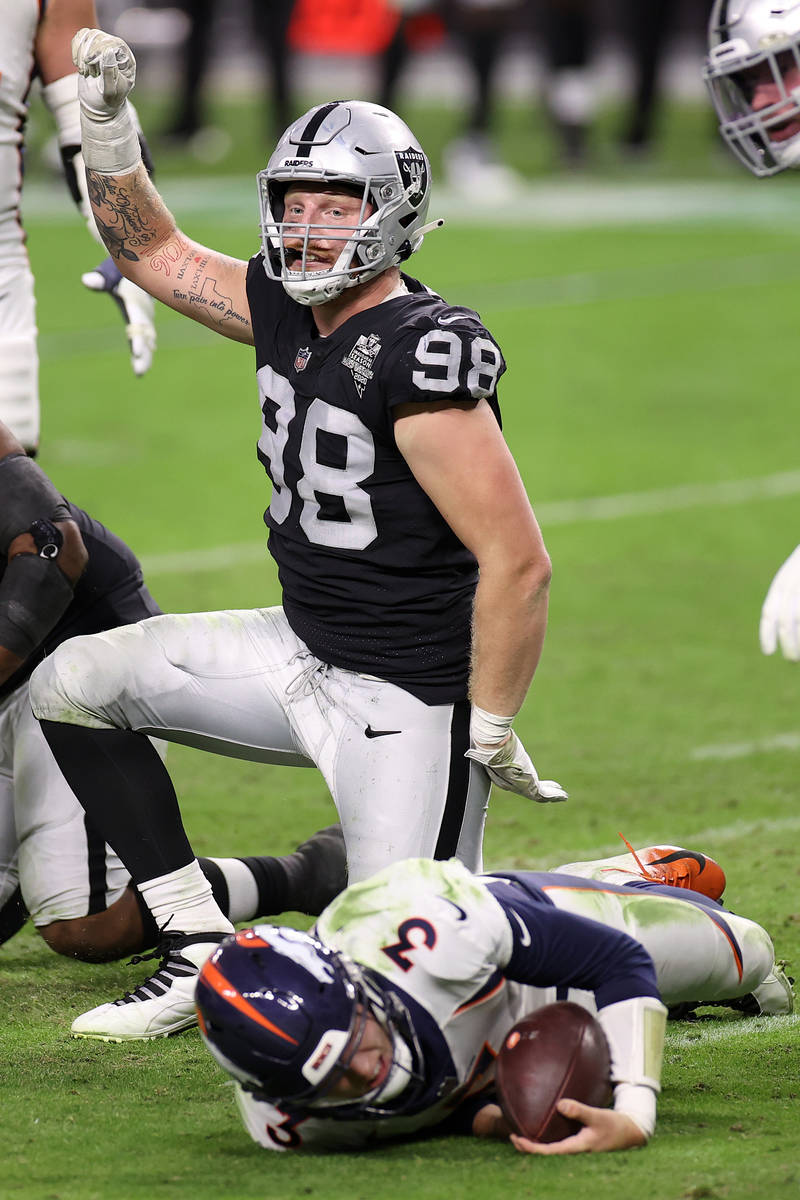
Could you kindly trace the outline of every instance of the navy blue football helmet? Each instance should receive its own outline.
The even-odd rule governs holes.
[[[304,932],[289,928],[261,925],[226,937],[202,968],[197,982],[196,999],[201,1034],[214,1059],[248,1091],[280,1108],[314,1109],[314,1115],[344,1119],[395,1114],[408,1109],[425,1089],[421,1051],[408,1014],[398,997],[380,985],[372,974]],[[357,1054],[369,1015],[378,1021],[390,1037],[393,1053],[391,1069],[380,1087],[356,1100],[338,1101],[328,1096]]]

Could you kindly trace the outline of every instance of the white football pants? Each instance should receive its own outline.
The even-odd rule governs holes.
[[[330,666],[317,659],[291,630],[281,607],[263,609],[159,616],[107,632],[71,639],[43,661],[31,677],[31,699],[38,718],[100,728],[128,728],[230,756],[257,761],[318,767],[330,789],[344,831],[350,880],[355,883],[394,861],[408,857],[459,857],[471,870],[481,870],[481,849],[490,781],[481,766],[464,758],[468,738],[466,705],[429,706],[394,684]]]
[[[19,884],[26,907],[37,927],[56,921],[82,917],[106,908],[123,894],[130,877],[118,858],[91,828],[87,830],[84,812],[63,776],[30,709],[27,681],[0,702],[0,909]]]
[[[0,418],[28,451],[38,447],[40,418],[39,407],[37,334],[35,316],[34,283],[33,276],[26,262],[0,263]]]
[[[774,965],[774,949],[770,937],[759,924],[715,906],[692,902],[692,891],[677,889],[674,898],[647,887],[612,886],[607,890],[583,888],[577,878],[568,884],[554,880],[552,885],[542,882],[547,876],[537,876],[537,881],[557,907],[594,920],[629,934],[641,943],[653,959],[663,1001],[667,1006],[688,1001],[712,1002],[747,995],[763,982]],[[576,868],[593,864],[570,864],[570,871],[575,875]]]

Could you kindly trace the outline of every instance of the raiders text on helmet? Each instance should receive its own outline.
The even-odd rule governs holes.
[[[800,120],[800,87],[786,86],[786,72],[796,68],[800,84],[800,0],[715,0],[709,24],[709,49],[703,73],[719,118],[721,134],[735,155],[757,176],[769,176],[787,168],[800,166],[800,134],[786,136],[788,123]],[[760,69],[759,77],[775,85],[775,99],[757,110],[753,108],[754,79]]]
[[[267,276],[281,281],[288,294],[301,304],[320,304],[404,261],[420,246],[425,232],[443,223],[439,220],[425,225],[432,179],[428,159],[406,124],[390,110],[366,101],[334,101],[311,109],[284,133],[264,170],[258,176],[263,251]],[[336,262],[327,270],[314,270],[307,265],[308,248],[323,226],[305,225],[300,261],[288,266],[285,242],[288,230],[296,239],[298,226],[284,221],[284,197],[289,184],[304,182],[346,187],[362,200],[358,220],[333,237],[326,227],[324,239],[343,243]]]

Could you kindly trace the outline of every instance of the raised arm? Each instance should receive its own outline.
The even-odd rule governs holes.
[[[199,245],[181,232],[148,175],[141,158],[138,136],[127,99],[135,78],[135,60],[128,46],[119,39],[95,29],[82,29],[73,40],[72,55],[80,76],[79,85],[82,141],[91,209],[104,242],[121,273],[161,302],[232,339],[252,345],[253,339],[246,290],[247,263]]]

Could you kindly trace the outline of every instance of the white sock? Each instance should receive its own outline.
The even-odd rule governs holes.
[[[228,909],[229,919],[235,923],[250,920],[258,915],[259,905],[259,895],[257,883],[250,868],[239,859],[223,858],[210,858],[209,861],[214,863],[223,873],[229,896]]]
[[[233,932],[233,926],[220,910],[213,897],[212,890],[197,861],[193,861],[182,868],[137,885],[160,930],[166,924],[168,932],[194,933],[199,932]]]

